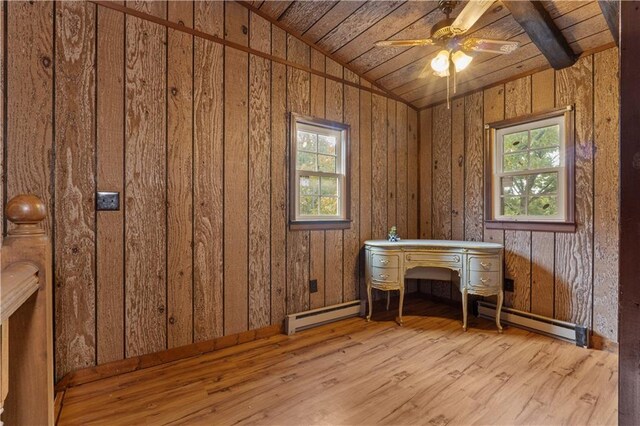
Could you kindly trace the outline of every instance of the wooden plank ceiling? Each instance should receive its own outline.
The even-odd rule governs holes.
[[[290,31],[389,92],[394,93],[415,107],[420,108],[445,100],[447,92],[446,79],[432,75],[420,79],[421,72],[439,50],[438,46],[427,46],[407,48],[381,48],[373,46],[377,40],[424,38],[429,36],[431,27],[445,16],[437,9],[438,1],[373,0],[367,1],[342,0],[338,1],[254,1],[254,6]],[[548,66],[548,61],[502,3],[497,0],[466,35],[478,37],[520,41],[520,47],[510,55],[477,53],[471,65],[457,76],[457,93],[464,93],[481,88],[517,75]],[[546,0],[541,2],[576,55],[611,44],[613,39],[597,1]],[[452,17],[456,16],[465,6],[461,2],[452,13]]]

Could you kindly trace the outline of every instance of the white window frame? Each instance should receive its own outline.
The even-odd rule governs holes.
[[[565,107],[489,124],[485,124],[485,160],[484,183],[485,208],[484,221],[486,229],[499,229],[559,232],[575,232],[577,228],[575,220],[575,190],[574,111],[572,106]],[[558,123],[560,132],[559,148],[560,162],[559,167],[532,169],[530,173],[558,172],[558,213],[553,216],[536,216],[532,215],[514,216],[503,215],[501,209],[501,197],[502,193],[501,182],[501,177],[516,175],[528,175],[527,171],[503,172],[503,150],[504,136],[521,131],[529,131],[550,126]]]
[[[299,229],[321,229],[346,228],[350,225],[349,144],[349,126],[345,124],[291,113],[291,121],[289,142],[290,146],[289,172],[290,176],[289,196],[290,204],[290,226]],[[314,171],[298,170],[297,165],[298,156],[297,139],[298,130],[314,134],[332,137],[336,137],[336,173]],[[304,176],[333,177],[338,179],[338,192],[337,199],[338,215],[302,215],[300,211],[301,191],[299,179]]]
[[[567,174],[566,167],[566,136],[565,121],[563,115],[499,129],[496,132],[496,147],[493,158],[493,203],[494,219],[499,220],[524,221],[564,221],[566,217]],[[511,216],[502,214],[502,177],[526,176],[537,174],[558,172],[558,190],[556,194],[558,210],[556,215],[541,216],[537,215],[527,215]],[[525,131],[530,132],[534,130],[554,126],[559,125],[559,163],[558,167],[529,169],[505,172],[503,168],[504,164],[504,136]]]

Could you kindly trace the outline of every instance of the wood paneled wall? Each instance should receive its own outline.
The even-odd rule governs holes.
[[[581,58],[574,66],[559,71],[547,70],[452,100],[450,109],[443,103],[420,112],[421,139],[420,144],[420,237],[504,242],[506,275],[515,280],[515,291],[506,293],[506,304],[514,308],[587,326],[592,329],[596,340],[600,337],[617,341],[618,257],[618,164],[619,142],[618,52],[615,48]],[[563,233],[487,230],[483,225],[484,124],[566,105],[575,105],[576,175],[576,212],[578,228],[576,233]],[[445,282],[421,283],[421,290],[446,298],[457,296],[458,292]]]
[[[47,228],[55,241],[55,312],[56,378],[70,371],[282,322],[285,314],[355,299],[360,295],[360,252],[363,240],[384,237],[390,225],[397,225],[401,236],[417,237],[418,169],[417,113],[412,108],[368,90],[368,83],[325,56],[239,4],[230,2],[129,2],[128,7],[255,50],[243,51],[146,19],[87,2],[25,2],[6,2],[6,93],[2,94],[7,106],[6,137],[6,198],[25,191],[43,197],[49,209]],[[289,111],[350,123],[352,134],[352,227],[343,231],[290,231],[287,226],[287,127]],[[95,212],[95,190],[120,191],[122,208],[116,212]],[[258,56],[256,50],[301,65],[302,69]],[[319,293],[309,294],[308,279],[318,279]],[[338,77],[338,81],[313,74],[305,66]]]

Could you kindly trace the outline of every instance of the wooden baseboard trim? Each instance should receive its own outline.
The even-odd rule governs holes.
[[[225,348],[283,333],[282,325],[273,325],[262,328],[225,336],[210,340],[191,344],[162,351],[111,362],[71,372],[64,376],[55,386],[56,392],[63,392],[68,388],[119,375],[167,363],[208,353]]]
[[[600,335],[594,333],[590,336],[591,348],[617,354],[618,352],[618,343]]]
[[[60,392],[56,392],[54,402],[54,424],[58,424],[59,417],[61,413],[64,399],[65,391],[58,391]]]

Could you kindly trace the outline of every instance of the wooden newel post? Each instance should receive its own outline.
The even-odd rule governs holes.
[[[9,381],[2,419],[7,425],[54,425],[53,412],[54,391],[53,374],[53,316],[51,243],[43,228],[42,223],[46,216],[46,205],[35,195],[18,195],[10,200],[5,209],[6,218],[13,224],[3,242],[2,251],[2,269],[17,262],[29,262],[38,268],[39,290],[12,315],[9,322]]]

